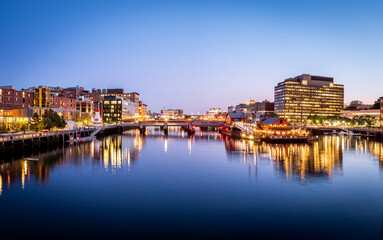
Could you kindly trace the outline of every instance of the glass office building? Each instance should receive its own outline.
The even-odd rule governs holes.
[[[330,77],[314,76],[308,74],[304,74],[294,78],[290,78],[278,84],[275,88],[275,102],[274,109],[275,113],[289,121],[292,124],[303,124],[307,121],[307,117],[313,115],[327,116],[332,115],[339,115],[341,110],[343,109],[344,101],[344,86],[339,84],[334,84],[334,79]]]

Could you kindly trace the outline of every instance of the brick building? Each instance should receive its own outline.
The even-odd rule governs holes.
[[[52,94],[50,97],[50,106],[51,108],[64,109],[76,109],[76,100],[74,99],[62,97],[55,95]]]
[[[0,108],[4,109],[5,108],[9,108],[28,107],[32,107],[33,105],[33,93],[31,92],[20,91],[16,90],[15,86],[1,86],[0,89]]]
[[[76,100],[81,95],[84,90],[84,87],[77,86],[75,87],[70,87],[63,90],[63,97],[74,99]]]

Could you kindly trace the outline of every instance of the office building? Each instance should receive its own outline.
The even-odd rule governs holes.
[[[335,115],[339,115],[341,110],[343,109],[344,101],[344,86],[339,84],[334,84],[334,79],[331,77],[313,76],[308,74],[304,74],[294,78],[290,78],[278,84],[275,88],[275,105],[274,107],[275,113],[289,121],[292,124],[302,124],[306,122],[308,116],[315,115],[324,116]]]
[[[104,89],[103,90],[99,89],[92,89],[92,92],[88,93],[83,92],[82,95],[83,96],[88,98],[92,101],[94,106],[93,105],[94,110],[100,110],[101,114],[103,112],[103,108],[102,104],[104,97],[109,96],[115,96],[120,97],[124,99],[130,100],[134,105],[135,111],[134,109],[135,114],[139,115],[139,93],[134,92],[130,93],[121,93],[121,90],[123,91],[123,89]],[[112,93],[107,93],[107,92],[111,92]],[[120,92],[118,93],[115,92]]]
[[[105,96],[103,100],[103,122],[106,123],[120,123],[129,119],[134,117],[135,111],[134,103],[127,99],[122,98],[118,96]]]

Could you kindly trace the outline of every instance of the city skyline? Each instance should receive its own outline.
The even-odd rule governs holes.
[[[344,1],[312,3],[297,1],[286,3],[280,1],[268,2],[232,1],[136,2],[115,1],[110,3],[100,1],[64,2],[13,2],[1,2],[1,14],[0,29],[7,37],[1,39],[0,72],[1,85],[14,85],[19,89],[37,85],[59,86],[68,87],[79,85],[87,88],[123,88],[129,92],[139,92],[150,110],[158,112],[164,108],[181,108],[188,112],[204,112],[211,107],[219,107],[226,111],[228,106],[253,99],[259,101],[267,99],[274,102],[274,86],[285,79],[305,73],[315,75],[333,77],[336,82],[345,85],[345,104],[356,99],[372,104],[381,94],[379,90],[383,85],[379,70],[382,60],[379,56],[383,49],[380,43],[383,38],[383,34],[377,30],[382,19],[379,10],[382,5],[379,1],[371,1],[367,4]]]

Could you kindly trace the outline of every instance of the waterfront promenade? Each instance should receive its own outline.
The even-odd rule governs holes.
[[[46,138],[57,137],[61,137],[68,140],[70,135],[77,136],[75,135],[80,134],[82,136],[88,135],[96,129],[95,127],[89,127],[85,128],[81,128],[70,130],[46,131],[48,132],[27,132],[25,133],[21,132],[15,133],[1,134],[0,137],[0,143],[7,143],[11,142],[13,143],[17,141],[22,141],[36,139]]]

